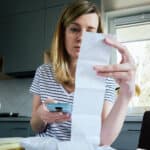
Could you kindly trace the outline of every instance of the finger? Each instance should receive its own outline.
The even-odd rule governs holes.
[[[42,105],[44,110],[48,112],[49,112],[48,108],[46,106],[44,102]]]
[[[64,119],[69,117],[70,115],[69,114],[65,114],[62,112],[52,112],[51,117],[52,118],[59,119],[57,120],[62,119]]]
[[[50,122],[60,122],[68,120],[70,120],[70,115],[61,113],[58,113],[54,115],[50,118],[48,118],[46,119]]]
[[[61,119],[66,118],[70,116],[70,114],[61,112],[54,112],[55,119],[56,118]]]
[[[59,118],[57,118],[56,117],[55,122],[61,122],[68,121],[72,118],[71,117],[68,113],[67,115],[64,115]]]
[[[57,103],[58,101],[50,97],[49,97],[43,102],[47,104],[48,103]]]
[[[60,112],[61,113],[49,112],[45,112],[44,117],[43,115],[43,120],[46,120],[48,122],[55,122],[55,120],[61,118],[61,116],[64,114]]]
[[[112,72],[108,73],[97,73],[97,75],[107,77],[113,78],[117,80],[121,80],[128,81],[132,79],[133,75],[133,73],[131,72]]]
[[[105,43],[115,48],[117,48],[120,53],[121,53],[122,57],[126,58],[127,60],[128,62],[128,60],[131,61],[132,61],[132,58],[129,52],[126,47],[119,42],[114,39],[106,37],[104,40]]]
[[[103,66],[97,65],[96,65],[92,68],[98,73],[103,73],[106,72],[104,73],[111,72],[125,72],[133,70],[137,70],[136,69],[135,65],[127,63],[123,63],[125,64],[115,64]]]
[[[70,118],[66,118],[64,119],[58,119],[60,120],[56,119],[55,122],[57,123],[61,122],[70,121]]]

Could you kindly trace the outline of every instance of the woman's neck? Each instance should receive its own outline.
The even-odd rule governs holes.
[[[76,62],[78,61],[72,61],[69,67],[72,77],[75,77],[76,66]]]

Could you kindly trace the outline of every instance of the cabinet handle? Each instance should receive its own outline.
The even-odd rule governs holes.
[[[137,129],[129,129],[126,131],[138,131],[139,132],[141,130]]]
[[[28,128],[12,128],[15,130],[26,130]]]

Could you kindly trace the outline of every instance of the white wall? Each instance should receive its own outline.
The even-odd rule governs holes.
[[[0,101],[2,104],[2,110],[1,108],[0,112],[12,112],[19,113],[21,115],[27,116],[31,116],[32,106],[32,96],[29,91],[30,85],[31,87],[32,79],[33,78],[27,78],[25,79],[16,79],[4,80],[0,80]]]

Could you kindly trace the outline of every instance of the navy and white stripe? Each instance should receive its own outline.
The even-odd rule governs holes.
[[[116,94],[115,90],[117,85],[114,79],[110,78],[106,78],[106,82],[105,80],[106,86],[104,100],[110,101],[114,103],[114,102],[116,98]]]
[[[48,97],[52,97],[54,99],[58,101],[70,103],[72,104],[73,103],[74,93],[69,93],[64,89],[62,85],[58,83],[55,79],[54,73],[51,65],[45,64],[44,64],[37,68],[34,79],[30,88],[30,92],[34,93],[32,94],[40,95],[42,101],[46,100]],[[48,124],[46,130],[38,134],[40,136],[46,136],[55,137],[56,139],[64,141],[65,140],[70,140],[71,134],[71,121],[65,121],[67,122],[60,123],[56,123]],[[115,83],[113,79],[107,78],[106,81],[106,88],[105,97],[104,99],[109,101],[114,102],[115,96]]]

